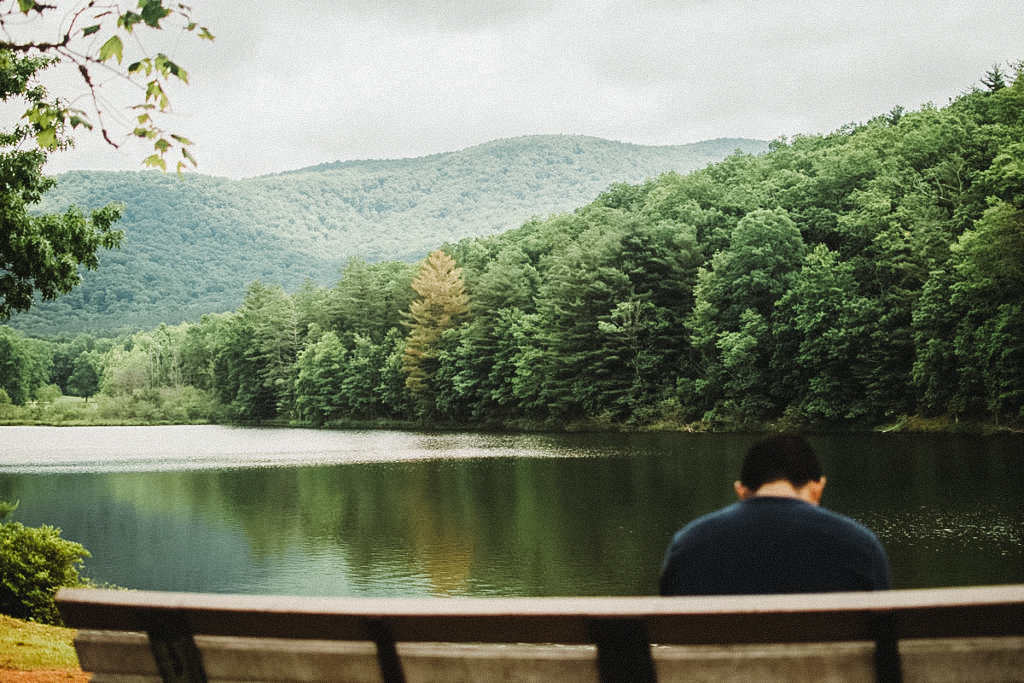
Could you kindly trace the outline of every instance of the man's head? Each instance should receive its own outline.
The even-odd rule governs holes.
[[[801,436],[793,434],[779,434],[760,440],[750,448],[744,460],[741,471],[741,478],[735,485],[737,493],[741,499],[762,495],[797,497],[816,504],[820,501],[825,482],[816,453],[807,441]]]

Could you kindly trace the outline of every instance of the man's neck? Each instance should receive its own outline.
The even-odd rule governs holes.
[[[738,497],[742,500],[758,497],[777,497],[798,499],[815,505],[819,504],[825,484],[825,477],[820,478],[822,479],[809,481],[801,487],[797,487],[791,482],[785,479],[764,483],[754,491],[744,486],[738,481],[734,484]]]
[[[754,493],[754,497],[778,497],[804,499],[800,492],[792,483],[787,480],[779,480],[764,484]]]

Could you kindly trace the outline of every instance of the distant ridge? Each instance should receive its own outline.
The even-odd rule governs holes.
[[[40,304],[10,323],[29,334],[47,335],[61,332],[129,330],[196,320],[203,314],[236,309],[253,279],[282,285],[291,292],[306,279],[332,286],[348,258],[416,261],[445,242],[497,233],[518,226],[531,217],[570,211],[588,203],[615,182],[637,183],[668,171],[688,172],[720,160],[737,151],[758,154],[767,150],[767,142],[743,139],[720,139],[680,146],[643,146],[582,136],[540,135],[491,141],[459,151],[406,159],[335,162],[256,178],[236,180],[199,175],[180,177],[152,172],[71,171],[58,177],[58,186],[45,196],[40,210],[59,211],[72,204],[91,209],[118,200],[128,207],[118,227],[127,233],[121,250],[102,253],[100,270],[86,274],[82,286],[58,301]]]
[[[617,146],[627,154],[635,154],[637,150],[645,150],[655,157],[661,157],[670,162],[675,162],[681,157],[692,154],[708,158],[710,163],[721,159],[740,149],[745,152],[757,154],[767,150],[767,142],[742,138],[719,138],[690,144],[661,146],[641,145],[604,139],[590,136],[566,135],[528,135],[510,138],[502,138],[450,152],[443,152],[417,157],[390,159],[372,159],[337,161],[277,173],[271,175],[284,175],[356,168],[362,169],[373,168],[381,169],[407,163],[443,161],[447,156],[471,154],[477,152],[485,153],[534,145],[539,146],[549,145],[553,147],[574,141],[578,144],[594,144],[613,149]],[[684,171],[675,167],[671,170]]]

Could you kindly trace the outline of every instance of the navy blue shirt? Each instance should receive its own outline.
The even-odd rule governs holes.
[[[795,498],[756,496],[729,506],[693,521],[676,533],[667,551],[660,581],[660,594],[665,595],[704,595],[802,593],[842,591],[882,590],[890,588],[890,568],[884,548],[872,532],[850,518]]]

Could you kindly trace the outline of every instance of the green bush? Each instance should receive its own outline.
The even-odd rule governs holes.
[[[60,625],[61,620],[54,601],[55,592],[60,588],[86,585],[78,571],[90,553],[81,544],[61,538],[60,529],[47,525],[27,527],[18,522],[5,521],[18,505],[0,502],[0,612],[20,619]]]
[[[223,409],[215,402],[212,394],[189,386],[134,390],[131,394],[99,395],[96,400],[99,417],[109,420],[135,421],[153,423],[169,423],[182,424],[208,422],[217,422],[222,416]]]
[[[36,400],[40,403],[47,404],[52,404],[63,396],[59,387],[55,384],[47,384],[39,387],[35,391]]]

